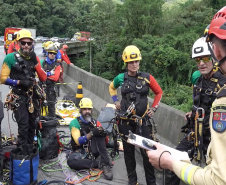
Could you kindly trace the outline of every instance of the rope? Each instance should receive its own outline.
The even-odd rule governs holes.
[[[101,174],[102,172],[103,174],[103,171],[96,169],[91,169],[89,173],[90,174],[80,179],[73,181],[66,181],[66,183],[73,184],[77,184],[82,182],[86,180],[91,181],[89,182],[93,182],[99,179]],[[77,172],[80,173],[81,173],[81,171]],[[96,172],[98,173],[95,173]]]

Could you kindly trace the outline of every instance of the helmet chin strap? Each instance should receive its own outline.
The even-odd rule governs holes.
[[[226,60],[226,56],[222,58],[219,62],[219,66]]]
[[[211,54],[211,56],[215,62],[218,62],[217,58],[216,58],[210,45],[209,42],[207,42],[208,48]]]

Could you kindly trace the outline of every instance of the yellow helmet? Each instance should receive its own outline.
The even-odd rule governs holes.
[[[47,50],[49,46],[49,45],[53,44],[51,45],[55,44],[51,41],[47,41],[46,43],[45,41],[44,48],[45,49]]]
[[[133,61],[140,60],[142,59],[140,51],[135,45],[130,45],[126,47],[123,52],[122,58],[125,63]]]
[[[85,108],[93,108],[92,100],[89,98],[82,98],[80,101],[79,105],[80,109]]]
[[[25,38],[29,38],[33,40],[33,39],[32,35],[30,31],[25,29],[22,29],[18,32],[17,39],[18,40]]]
[[[54,44],[50,44],[50,46],[49,44],[47,49],[46,47],[46,51],[49,53],[50,52],[55,53],[59,52],[58,51]]]

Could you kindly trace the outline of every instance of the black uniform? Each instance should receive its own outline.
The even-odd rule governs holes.
[[[219,88],[223,86],[224,85],[226,81],[226,77],[222,74],[220,70],[218,70],[218,71],[214,73],[210,79],[205,79],[202,75],[199,79],[194,87],[194,93],[193,91],[194,98],[191,117],[191,124],[193,128],[193,132],[194,131],[195,121],[195,117],[197,108],[200,107],[204,109],[205,110],[205,114],[203,122],[203,145],[202,149],[203,155],[204,157],[206,155],[208,146],[210,142],[210,132],[209,125],[210,109],[214,100],[216,99],[216,93],[218,92]],[[185,151],[189,153],[189,156],[192,160],[194,156],[194,145],[193,143],[188,141],[188,132],[176,148],[177,150],[181,151]],[[166,184],[169,185],[178,185],[180,184],[180,180],[176,175],[174,172],[167,170],[166,173]]]
[[[51,117],[55,117],[55,105],[57,100],[56,91],[57,93],[56,82],[53,81],[47,78],[46,82],[45,82],[46,87],[45,91],[46,89],[46,96],[48,108],[48,116]],[[44,70],[44,71],[49,72],[55,68],[60,65],[56,60],[51,64],[48,64],[45,60],[42,65]]]
[[[124,78],[124,82],[121,89],[122,98],[121,103],[121,111],[125,113],[132,102],[136,105],[135,106],[136,115],[142,117],[142,126],[138,126],[134,121],[130,121],[121,119],[119,126],[119,131],[123,136],[123,140],[124,156],[129,180],[129,184],[133,185],[137,183],[136,163],[135,156],[135,146],[130,144],[126,142],[127,138],[126,136],[129,134],[129,130],[133,131],[132,132],[147,138],[151,139],[152,130],[151,125],[149,121],[149,116],[145,115],[148,105],[148,99],[147,97],[149,93],[149,84],[143,78],[149,79],[149,73],[139,72],[137,76],[131,77],[133,76],[128,76],[128,73],[125,73]],[[143,164],[145,172],[146,179],[147,185],[156,185],[156,180],[154,171],[154,167],[150,163],[145,150],[140,149],[143,159]]]
[[[23,86],[12,87],[12,92],[18,95],[20,99],[16,100],[17,106],[16,110],[14,110],[15,118],[18,124],[18,145],[29,144],[33,144],[33,141],[35,133],[35,120],[40,114],[40,110],[39,97],[36,92],[37,92],[35,88],[34,87],[30,88],[29,89]],[[27,60],[23,57],[21,57],[17,58],[15,54],[15,60],[18,60],[12,68],[10,73],[10,77],[11,79],[22,80],[31,79],[29,78],[35,79],[35,63],[33,60],[29,59]],[[29,112],[29,106],[32,106],[33,103],[34,111],[33,113]],[[33,94],[31,91],[29,90],[33,90]],[[32,105],[31,103],[32,100]]]
[[[90,141],[90,145],[86,144],[81,145],[77,146],[73,138],[71,139],[71,143],[73,151],[72,155],[71,153],[69,157],[69,158],[67,162],[70,168],[77,170],[87,169],[94,168],[99,168],[100,164],[105,165],[110,165],[110,163],[106,148],[105,137],[95,137],[93,136]],[[92,119],[91,122],[86,123],[85,124],[79,116],[77,119],[81,127],[80,131],[81,135],[82,136],[83,136],[89,133],[91,129],[93,129],[96,124],[96,120]],[[87,147],[90,147],[90,156],[87,152]],[[100,161],[94,160],[99,156],[101,157]],[[93,123],[95,124],[93,126],[92,122]]]

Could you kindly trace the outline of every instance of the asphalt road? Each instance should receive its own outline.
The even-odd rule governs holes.
[[[114,165],[113,170],[114,177],[112,181],[108,181],[104,179],[103,174],[98,180],[94,182],[90,182],[87,180],[83,182],[82,183],[82,184],[87,185],[97,185],[101,184],[110,185],[128,185],[126,169],[124,161],[123,152],[120,152],[120,154],[118,158],[114,161]],[[66,178],[65,174],[61,171],[57,171],[61,168],[60,167],[59,162],[48,167],[53,171],[51,172],[44,171],[40,168],[38,176],[38,181],[45,180],[51,181],[52,180],[65,180]],[[12,117],[12,113],[10,110],[8,113],[5,109],[4,112],[5,116],[2,122],[2,133],[6,135],[6,136],[10,136],[10,131],[15,137],[17,134],[17,123],[13,121]],[[137,149],[136,152],[136,159],[137,163],[136,170],[137,168],[138,179],[139,185],[144,185],[146,184],[141,155]],[[5,85],[1,85],[0,91],[3,102],[4,102],[5,98],[9,91],[9,87]],[[35,47],[35,51],[37,55],[38,55],[40,59],[43,59],[41,44],[42,43],[37,43]],[[1,67],[5,56],[3,46],[0,46],[0,65]],[[48,165],[53,162],[57,161],[59,159],[54,159],[50,161],[40,161],[40,166]],[[70,94],[71,92],[64,88],[61,88],[61,96],[58,98],[61,99],[66,94]],[[162,183],[162,174],[158,172],[157,174],[156,172],[157,180],[157,185],[163,184]],[[57,129],[59,130],[63,130],[68,132],[69,130],[68,126],[62,126]],[[65,159],[64,158],[62,154],[61,159]],[[55,184],[59,184],[57,183],[52,183]]]

